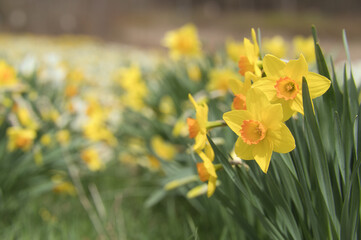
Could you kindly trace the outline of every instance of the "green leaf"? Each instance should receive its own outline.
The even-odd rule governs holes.
[[[304,103],[305,124],[309,146],[310,148],[311,158],[316,173],[317,181],[321,191],[322,195],[327,207],[328,212],[331,217],[332,221],[332,225],[336,230],[336,232],[339,232],[339,223],[335,213],[334,199],[333,198],[332,189],[327,160],[323,145],[323,142],[321,138],[319,129],[313,110],[310,96],[306,79],[303,77],[302,89],[303,105]]]
[[[329,79],[330,79],[330,75],[328,69],[324,56],[318,42],[317,34],[315,26],[312,26],[312,32],[314,40],[315,48],[316,61],[319,74],[323,75],[324,76]]]

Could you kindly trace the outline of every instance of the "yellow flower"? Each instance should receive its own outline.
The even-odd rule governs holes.
[[[159,170],[161,168],[161,164],[159,160],[154,156],[150,155],[147,155],[147,157],[149,161],[149,166],[150,170]]]
[[[50,134],[44,134],[40,139],[41,144],[45,146],[49,146],[52,142],[52,139]]]
[[[255,74],[255,75],[259,77],[263,74],[262,73],[258,65],[260,60],[259,57],[259,48],[256,37],[256,34],[253,28],[252,28],[251,32],[252,36],[253,44],[249,39],[245,38],[244,39],[245,55],[241,55],[238,62],[239,69],[239,73],[244,76],[247,71],[251,72]]]
[[[274,36],[273,38],[269,39],[265,38],[262,46],[263,46],[265,52],[269,54],[275,55],[276,57],[283,58],[286,56],[287,49],[287,45],[284,39],[280,36]]]
[[[238,79],[238,74],[229,69],[212,69],[209,74],[210,81],[207,87],[209,91],[210,90],[220,90],[226,92],[229,88],[229,83],[230,79]]]
[[[194,107],[196,111],[196,119],[191,118],[187,118],[187,121],[189,133],[189,137],[191,138],[195,138],[195,144],[193,148],[196,151],[201,151],[205,146],[207,137],[206,135],[207,131],[208,115],[208,107],[205,103],[201,104],[197,104],[193,98],[191,94],[188,95],[188,96]]]
[[[305,38],[301,36],[296,36],[293,40],[295,55],[298,56],[301,54],[303,54],[307,62],[314,62],[316,58],[315,55],[314,41],[312,37],[312,36]]]
[[[123,104],[131,108],[136,111],[142,109],[145,105],[144,100],[148,93],[148,89],[142,77],[141,71],[138,65],[134,64],[128,68],[123,68],[119,70],[116,74],[116,79],[120,85],[125,91],[121,98]]]
[[[62,145],[67,145],[69,143],[70,139],[70,132],[67,130],[61,130],[56,133],[56,138],[58,142]]]
[[[216,188],[217,177],[216,170],[216,169],[212,162],[213,162],[214,158],[214,152],[207,140],[207,143],[204,149],[204,151],[199,151],[198,154],[203,161],[203,163],[198,163],[197,166],[198,173],[201,181],[208,181],[208,185],[207,194],[208,197],[212,196]]]
[[[231,39],[228,39],[226,42],[226,51],[229,58],[235,62],[238,62],[240,57],[240,56],[245,55],[245,48],[243,43],[242,42],[238,42]]]
[[[202,74],[201,76],[201,71],[198,65],[192,64],[191,64],[187,66],[187,72],[189,79],[195,82],[199,82],[201,80]]]
[[[10,87],[15,86],[18,82],[18,80],[16,76],[16,72],[14,68],[7,64],[5,61],[1,60],[0,63],[0,87]]]
[[[21,107],[16,107],[15,110],[17,114],[19,120],[23,127],[30,128],[35,130],[38,128],[38,124],[32,119],[29,112],[27,108]]]
[[[229,85],[231,90],[235,96],[233,100],[232,107],[233,110],[246,110],[246,96],[248,91],[251,87],[252,81],[255,82],[259,79],[251,72],[246,72],[245,77],[245,81],[243,82],[239,80],[235,79],[230,79]]]
[[[27,151],[32,147],[34,139],[36,138],[36,132],[32,129],[25,129],[18,127],[9,127],[7,130],[7,134],[9,138],[8,145],[8,147],[7,145],[9,151],[13,151],[16,149],[20,149],[24,151]]]
[[[159,110],[162,114],[167,115],[174,115],[176,110],[175,107],[174,103],[172,99],[169,95],[166,95],[161,98],[159,106]]]
[[[82,160],[86,163],[87,167],[92,171],[97,171],[103,168],[104,166],[101,160],[100,160],[98,152],[94,149],[93,148],[89,148],[85,150],[84,149],[81,153],[81,156]]]
[[[288,119],[296,112],[303,114],[302,85],[302,78],[305,77],[307,81],[310,93],[311,99],[318,97],[325,93],[328,89],[331,83],[329,79],[316,73],[308,72],[308,66],[306,61],[302,54],[298,60],[290,60],[287,64],[273,55],[266,55],[263,60],[263,65],[266,76],[253,84],[253,88],[258,88],[264,92],[272,103],[281,103],[283,108],[283,113],[284,121]]]
[[[76,191],[72,183],[68,181],[65,181],[63,176],[60,174],[55,174],[51,179],[54,185],[53,188],[53,192],[60,194],[65,194],[72,195],[72,196],[76,194]]]
[[[281,104],[271,104],[268,100],[265,94],[258,89],[251,89],[247,94],[247,110],[235,110],[228,112],[223,115],[223,118],[227,124],[238,136],[235,146],[235,152],[240,159],[249,160],[255,159],[257,163],[265,174],[267,172],[273,151],[281,153],[286,153],[292,151],[295,147],[295,141],[291,133],[287,127],[283,122],[283,114]]]
[[[162,137],[158,136],[154,136],[151,140],[151,144],[152,148],[157,155],[163,159],[168,161],[173,160],[173,159],[177,152],[175,146],[163,140]]]
[[[178,29],[173,31],[167,32],[163,40],[163,45],[168,48],[169,48],[171,57],[176,60],[182,57],[195,57],[201,55],[201,44],[199,40],[198,41],[198,36],[196,27],[192,24],[187,24],[182,27]]]

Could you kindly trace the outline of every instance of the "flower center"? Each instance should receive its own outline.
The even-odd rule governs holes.
[[[257,144],[262,140],[265,138],[266,133],[266,129],[261,122],[260,122],[256,120],[244,120],[242,125],[241,126],[241,131],[240,129],[241,135],[241,137],[244,142],[250,145],[253,144]]]
[[[300,90],[298,84],[293,80],[288,77],[283,77],[278,80],[275,86],[274,86],[277,92],[277,97],[280,98],[287,100],[295,99]]]
[[[246,97],[242,94],[239,94],[235,95],[235,96],[233,100],[233,105],[234,109],[239,110],[246,110]]]
[[[191,118],[187,118],[187,122],[189,133],[189,137],[191,138],[195,138],[199,132],[200,130],[199,124],[198,123],[196,119]]]
[[[239,69],[239,73],[244,76],[245,76],[245,73],[249,71],[250,72],[254,73],[254,66],[251,64],[246,56],[241,56],[239,61],[238,63]]]

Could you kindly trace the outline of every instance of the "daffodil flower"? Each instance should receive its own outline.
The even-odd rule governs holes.
[[[265,94],[258,89],[251,89],[247,94],[247,110],[235,110],[228,112],[223,115],[223,118],[229,127],[239,136],[235,145],[235,152],[237,156],[244,160],[250,160],[254,159],[260,167],[264,173],[267,173],[273,151],[281,153],[286,153],[292,151],[295,147],[295,141],[291,133],[287,127],[283,122],[283,113],[281,104],[271,104],[268,100]]]
[[[189,137],[195,139],[195,143],[194,147],[193,147],[195,151],[199,151],[203,149],[205,146],[207,137],[206,135],[207,131],[208,115],[208,107],[205,103],[201,104],[199,104],[198,105],[190,93],[188,96],[194,107],[196,111],[196,119],[191,118],[187,118],[187,121],[189,133]]]
[[[234,97],[232,105],[232,110],[246,110],[246,97],[247,91],[251,88],[252,82],[253,81],[254,82],[258,80],[257,76],[250,72],[246,72],[244,82],[241,81],[237,79],[233,79],[233,78],[229,80],[229,86],[235,97]]]
[[[307,81],[310,93],[311,99],[318,97],[325,93],[329,88],[331,83],[329,79],[316,73],[310,72],[308,70],[308,66],[306,61],[302,54],[301,54],[299,59],[295,60],[291,60],[287,63],[272,55],[266,55],[263,60],[263,66],[266,76],[253,84],[253,87],[259,89],[265,93],[271,103],[281,103],[283,108],[283,119],[284,121],[290,118],[296,112],[303,114],[302,87],[302,78],[305,77]]]
[[[195,57],[201,55],[201,44],[198,38],[197,28],[192,24],[187,24],[182,27],[178,29],[173,31],[167,32],[163,40],[163,46],[170,48],[170,55],[173,59],[177,60],[183,57]]]
[[[249,39],[245,38],[244,39],[245,55],[241,56],[238,63],[239,69],[240,74],[244,76],[246,72],[251,72],[260,77],[262,75],[262,71],[260,70],[259,63],[259,47],[257,42],[255,30],[252,28],[251,32],[252,36],[253,44]]]
[[[217,177],[216,170],[217,170],[215,166],[212,162],[213,162],[214,158],[214,152],[212,148],[209,143],[205,145],[204,151],[202,151],[198,152],[198,154],[203,161],[203,163],[198,163],[197,166],[197,170],[201,181],[206,182],[204,181],[208,181],[208,186],[207,195],[208,197],[212,196],[216,188]]]

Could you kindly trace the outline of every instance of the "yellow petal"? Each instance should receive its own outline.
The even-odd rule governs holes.
[[[268,79],[267,77],[265,78],[260,79],[251,86],[254,88],[256,88],[262,91],[267,97],[270,102],[276,96],[277,92],[274,86],[276,85],[276,82],[274,80]]]
[[[189,92],[188,97],[189,99],[192,103],[195,109],[199,108],[198,107],[198,105],[190,93]]]
[[[250,160],[254,159],[253,155],[253,151],[254,145],[249,145],[245,143],[242,139],[242,138],[239,137],[236,142],[235,145],[235,152],[238,157],[244,160]]]
[[[207,157],[212,161],[214,160],[214,155],[215,157],[213,149],[207,140],[204,150],[204,151]]]
[[[271,158],[273,149],[273,145],[271,141],[268,141],[268,139],[264,139],[264,140],[254,146],[253,151],[252,150],[254,158],[261,169],[264,173],[267,173]]]
[[[331,82],[330,80],[323,76],[319,74],[311,72],[309,72],[306,77],[307,82],[308,84],[310,95],[312,99],[318,97],[322,95],[329,89]]]
[[[205,131],[206,131],[206,128],[208,120],[208,106],[205,104],[201,104],[203,105],[198,105],[196,109],[196,117],[200,130],[200,132]]]
[[[278,99],[277,103],[281,103],[282,104],[283,114],[283,122],[286,121],[296,113],[291,107],[292,101],[287,101],[283,99]]]
[[[308,72],[308,65],[303,55],[301,54],[299,59],[295,60],[291,60],[287,63],[285,68],[284,71],[285,75],[298,82],[301,84],[303,75],[304,76],[307,76]]]
[[[303,107],[302,95],[300,94],[298,94],[295,99],[291,101],[290,99],[290,107],[294,112],[298,112],[302,114],[304,114]]]
[[[281,60],[273,55],[267,54],[263,59],[263,67],[267,77],[270,77],[278,79],[284,75],[283,71],[286,65],[286,63]]]
[[[203,150],[205,146],[207,138],[205,132],[204,134],[200,133],[198,133],[198,134],[195,138],[195,144],[193,148],[196,152]]]
[[[243,89],[243,87],[244,83],[240,80],[236,79],[231,78],[233,79],[229,79],[229,86],[231,90],[234,95],[241,93],[242,93]]]
[[[209,175],[216,178],[217,177],[216,173],[215,168],[212,162],[205,154],[206,153],[200,152],[198,153],[201,158],[202,159],[204,163],[204,167],[205,167]]]
[[[207,198],[208,196],[208,198],[212,196],[215,191],[216,187],[216,184],[217,178],[215,178],[211,176],[210,177],[208,181]]]
[[[269,131],[267,136],[273,143],[273,151],[281,153],[287,153],[291,151],[295,148],[295,141],[292,134],[288,128],[284,123],[281,123],[281,127],[276,131]]]
[[[246,100],[247,98],[247,111],[251,112],[251,113],[257,120],[261,120],[261,112],[269,107],[270,103],[267,97],[260,89],[256,88],[251,88],[247,93]]]
[[[254,45],[254,54],[257,56],[259,53],[259,48],[256,36],[255,30],[252,28],[251,31],[252,38]]]
[[[248,111],[244,110],[232,110],[234,111],[230,111],[223,114],[223,119],[232,130],[233,131],[239,136],[240,136],[241,125],[242,125],[244,120],[253,119],[253,117]]]
[[[271,104],[266,110],[262,112],[262,122],[266,127],[268,129],[272,129],[278,127],[278,125],[282,122],[283,118],[283,112],[282,105],[280,104]]]

